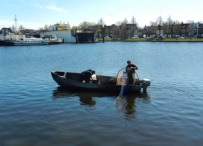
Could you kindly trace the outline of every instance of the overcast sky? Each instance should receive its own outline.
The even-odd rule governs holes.
[[[130,22],[133,16],[134,16],[137,22],[140,27],[144,27],[144,25],[148,25],[151,21],[156,21],[160,15],[165,22],[170,15],[172,20],[177,20],[181,22],[187,22],[188,20],[192,20],[196,22],[203,22],[203,0],[6,0],[1,0],[0,3],[1,10],[0,19],[0,29],[4,27],[10,27],[15,24],[14,19],[16,14],[17,20],[17,26],[22,25],[28,29],[38,29],[45,26],[45,24],[50,25],[57,23],[68,23],[72,26],[76,26],[85,21],[90,22],[98,23],[99,19],[103,19],[106,25],[110,25],[122,21],[126,18]]]

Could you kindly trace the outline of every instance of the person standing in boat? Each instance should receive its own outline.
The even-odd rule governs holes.
[[[89,70],[84,71],[80,74],[79,81],[81,82],[85,81],[87,83],[91,83],[89,82],[94,79],[92,79],[92,75],[96,74],[95,73],[95,70],[93,70],[89,69]],[[96,79],[96,76],[95,77]]]
[[[126,84],[130,85],[133,85],[135,81],[135,70],[138,70],[138,67],[130,62],[132,61],[130,60],[127,61],[128,66],[127,64],[126,69],[128,79],[128,83]]]

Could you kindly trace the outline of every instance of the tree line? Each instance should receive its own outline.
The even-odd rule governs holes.
[[[131,37],[134,33],[134,32],[140,29],[142,29],[137,22],[134,16],[132,16],[131,21],[129,21],[125,18],[123,21],[119,21],[115,23],[111,29],[111,30],[115,37],[125,36],[130,33]],[[169,16],[165,22],[161,16],[160,16],[154,21],[150,21],[148,25],[144,26],[147,27],[148,27],[148,33],[156,31],[158,26],[162,26],[163,31],[166,32],[170,30],[170,26],[171,27],[175,24],[181,24],[181,22],[176,20],[171,20],[173,19]],[[105,21],[101,18],[100,18],[97,23],[84,21],[79,24],[78,26],[73,26],[72,28],[68,22],[66,25],[68,29],[73,30],[87,30],[90,28],[94,28],[99,33],[106,33],[103,31],[107,31],[109,30],[105,30],[106,24],[105,26]],[[189,20],[185,23],[190,23],[190,27],[188,29],[189,33],[190,31],[191,33],[195,26],[195,22],[193,20]],[[38,29],[40,31],[47,31],[49,26],[46,23],[45,26]],[[22,25],[20,25],[18,30],[25,30],[26,28]],[[12,31],[16,30],[14,25],[11,27],[10,27]],[[175,32],[175,29],[181,29],[177,27],[179,26],[178,25],[175,26],[178,26],[173,28]],[[63,23],[64,24],[65,26],[65,23]],[[129,30],[130,28],[130,32]]]

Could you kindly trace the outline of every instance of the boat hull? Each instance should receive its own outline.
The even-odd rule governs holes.
[[[52,71],[51,73],[52,77],[56,83],[62,87],[68,88],[72,88],[76,89],[76,88],[80,90],[95,91],[115,92],[118,93],[120,92],[122,86],[120,85],[116,85],[116,80],[115,82],[116,77],[111,77],[107,76],[97,75],[97,79],[101,82],[100,83],[96,82],[97,83],[83,83],[78,81],[77,78],[79,79],[79,73],[68,73],[68,78],[65,74],[67,73],[65,72],[60,72]],[[142,84],[140,83],[139,85],[125,86],[125,93],[139,92],[142,88]],[[71,79],[72,78],[74,79]]]
[[[13,42],[14,46],[30,46],[43,45],[47,45],[50,43],[48,42],[14,42],[14,44]]]

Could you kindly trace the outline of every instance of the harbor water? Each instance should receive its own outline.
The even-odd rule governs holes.
[[[203,144],[203,43],[172,42],[168,43],[157,42],[106,42],[104,43],[74,44],[48,45],[44,46],[0,46],[0,142],[0,146],[52,146],[83,145],[96,146],[110,145],[121,146],[125,145],[162,146],[178,146],[182,145],[187,146],[199,146]],[[118,71],[122,68],[126,66],[129,59],[138,67],[137,73],[140,79],[150,79],[152,84],[148,88],[146,93],[141,92],[123,96],[117,101],[118,94],[66,90],[60,88],[53,80],[50,71],[57,71],[80,72],[88,69],[92,69],[96,70],[96,74],[112,76],[116,76]]]

